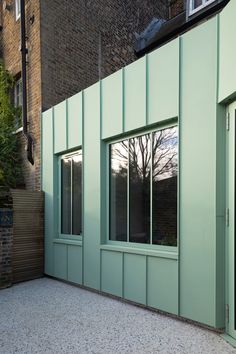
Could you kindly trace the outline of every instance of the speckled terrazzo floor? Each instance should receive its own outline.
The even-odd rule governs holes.
[[[0,290],[0,353],[4,354],[63,353],[95,353],[100,354],[129,353],[194,354],[234,354],[236,350],[228,344],[217,334],[171,318],[99,295],[49,278],[44,278],[16,285],[6,290]]]

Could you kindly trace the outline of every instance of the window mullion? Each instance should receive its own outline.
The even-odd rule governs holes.
[[[153,176],[153,133],[150,133],[150,150],[151,154],[150,165],[150,244],[152,244],[152,211],[153,199],[152,194],[153,194],[152,190],[153,190],[152,186]]]
[[[129,174],[130,156],[130,140],[128,140],[128,151],[127,168],[127,242],[129,242],[130,236],[130,226],[129,228],[130,220],[130,213],[129,206],[130,208],[129,188],[130,190],[129,181]]]

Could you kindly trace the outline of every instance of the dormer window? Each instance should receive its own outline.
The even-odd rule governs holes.
[[[189,8],[188,15],[190,16],[201,10],[215,1],[216,0],[188,0],[189,4]]]

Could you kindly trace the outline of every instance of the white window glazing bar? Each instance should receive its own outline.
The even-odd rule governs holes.
[[[189,13],[188,15],[190,16],[196,13],[204,8],[210,4],[216,1],[217,0],[211,0],[205,1],[207,0],[202,0],[202,5],[201,5],[194,9],[194,0],[189,0]]]
[[[130,172],[129,174],[130,157],[130,139],[128,139],[128,151],[127,168],[127,242],[129,242],[130,238],[130,210],[129,212],[130,204],[129,191],[130,189],[129,182],[129,178]]]
[[[153,213],[152,215],[153,200],[152,196],[153,192],[153,158],[153,133],[150,133],[150,151],[151,155],[150,160],[150,244],[152,244],[152,219]]]

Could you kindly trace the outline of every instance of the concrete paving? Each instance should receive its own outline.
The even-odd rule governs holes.
[[[0,354],[7,354],[62,353],[94,353],[99,354],[132,353],[139,354],[150,353],[173,354],[235,354],[236,350],[226,342],[216,333],[125,303],[47,278],[43,278],[38,280],[22,283],[11,288],[0,291]]]

